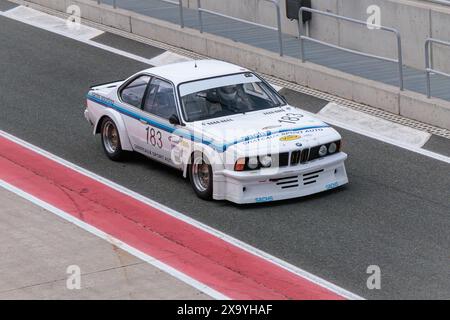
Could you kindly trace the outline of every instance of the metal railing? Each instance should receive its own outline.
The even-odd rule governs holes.
[[[434,43],[445,46],[450,47],[450,42],[448,42],[432,38],[428,38],[425,42],[425,70],[427,81],[427,97],[431,99],[431,73],[438,74],[450,78],[450,74],[440,71],[434,69],[432,60],[430,52],[432,47],[430,46]]]
[[[170,3],[174,5],[178,5],[179,9],[179,19],[180,27],[183,28],[184,28],[185,24],[184,23],[184,16],[183,5],[183,1],[181,0],[175,1],[167,0],[160,0],[167,3]]]
[[[403,63],[402,52],[401,37],[399,31],[393,28],[382,26],[376,26],[376,29],[380,30],[394,33],[396,37],[397,41],[397,59],[393,59],[376,55],[366,53],[346,48],[331,44],[327,42],[315,39],[304,35],[304,28],[303,24],[300,18],[299,23],[299,36],[300,42],[301,58],[302,62],[306,61],[304,45],[304,40],[306,40],[347,52],[380,60],[396,63],[398,64],[399,82],[399,86],[400,90],[404,91]],[[299,17],[302,17],[304,11],[309,12],[330,17],[349,22],[366,26],[368,25],[367,22],[331,13],[309,8],[305,7],[301,7],[299,11]]]
[[[275,7],[277,19],[277,27],[273,27],[253,22],[226,15],[221,13],[206,9],[202,8],[201,0],[197,0],[198,19],[199,19],[200,32],[203,33],[204,29],[203,22],[203,13],[206,13],[229,19],[240,22],[276,31],[278,32],[279,52],[280,56],[284,56],[283,49],[283,38],[281,24],[281,11],[280,6],[278,0],[259,0],[264,1],[272,3]]]

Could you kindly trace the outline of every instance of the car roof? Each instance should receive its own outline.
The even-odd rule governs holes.
[[[227,75],[250,71],[248,69],[222,61],[214,60],[192,60],[192,61],[176,63],[147,69],[143,71],[171,81],[176,85],[184,82]]]

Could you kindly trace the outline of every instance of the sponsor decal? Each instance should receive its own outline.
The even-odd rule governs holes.
[[[329,190],[334,189],[338,187],[339,187],[339,186],[338,182],[335,182],[328,184],[325,186],[326,190]]]
[[[92,92],[91,95],[92,96],[97,99],[104,103],[114,104],[114,101],[108,98],[98,94],[94,92]]]
[[[314,129],[309,129],[301,130],[302,132],[311,133],[316,132],[320,132],[324,131],[323,128],[312,128]]]
[[[204,126],[208,126],[217,125],[223,123],[233,122],[235,120],[228,118],[226,119],[216,120],[214,121],[202,122],[203,127]]]
[[[259,197],[254,200],[258,203],[268,202],[273,201],[273,197],[271,196],[267,196],[269,197]]]
[[[283,113],[286,111],[282,109],[279,109],[277,110],[264,112],[263,115],[270,115],[279,113]]]
[[[263,136],[265,137],[256,138],[249,141],[244,141],[243,144],[246,145],[253,144],[255,143],[269,140],[273,138],[272,136]]]
[[[280,138],[280,141],[291,141],[298,140],[302,137],[299,135],[286,135],[288,136],[284,136]]]

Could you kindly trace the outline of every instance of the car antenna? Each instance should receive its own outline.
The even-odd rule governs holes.
[[[197,61],[195,59],[195,68],[198,68]]]

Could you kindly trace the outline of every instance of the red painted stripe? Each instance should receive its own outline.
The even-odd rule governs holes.
[[[10,184],[64,211],[174,268],[233,299],[342,299],[342,297],[301,277],[193,226],[155,208],[143,203],[104,184],[64,166],[35,152],[4,138],[0,137],[0,178]]]

